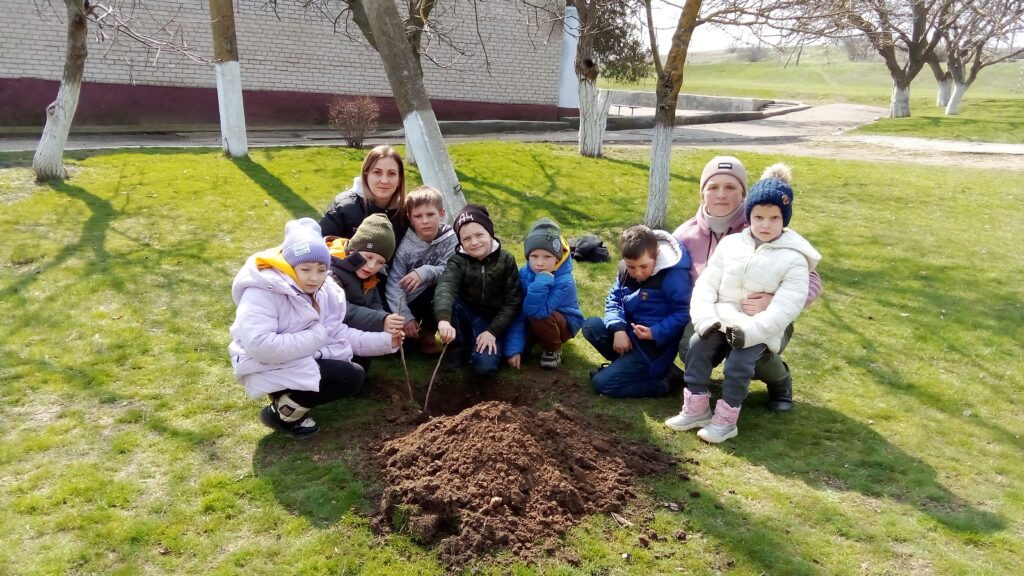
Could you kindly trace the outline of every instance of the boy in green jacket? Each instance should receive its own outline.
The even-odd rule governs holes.
[[[455,342],[449,357],[449,367],[460,367],[468,354],[471,367],[479,375],[490,376],[496,373],[502,357],[501,342],[503,335],[521,308],[523,297],[517,263],[510,253],[501,248],[500,242],[494,237],[493,224],[485,207],[469,204],[457,215],[453,226],[460,245],[450,259],[436,287],[434,306],[440,337],[445,344]]]

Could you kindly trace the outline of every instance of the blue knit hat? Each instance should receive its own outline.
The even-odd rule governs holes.
[[[750,188],[745,201],[745,217],[749,223],[753,206],[762,205],[774,205],[779,207],[782,215],[784,226],[788,226],[792,217],[793,191],[791,184],[792,176],[790,167],[783,163],[777,163],[767,168],[758,182]]]
[[[315,262],[330,266],[331,260],[330,252],[321,234],[321,229],[318,223],[309,217],[290,221],[286,225],[284,242],[282,244],[282,256],[292,268],[304,263]]]

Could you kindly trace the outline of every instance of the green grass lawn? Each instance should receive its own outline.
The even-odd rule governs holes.
[[[697,61],[686,66],[682,93],[797,100],[812,104],[844,102],[888,107],[892,89],[891,78],[881,62],[848,62],[844,54],[835,53],[826,61],[819,49],[808,52],[798,66],[775,60],[765,62],[719,61]],[[983,70],[966,95],[960,116],[945,116],[942,109],[934,106],[936,85],[929,69],[922,70],[911,86],[911,119],[886,119],[864,128],[873,133],[932,138],[1014,143],[1024,143],[1024,87],[1021,83],[1022,63],[1003,63]],[[653,79],[636,84],[621,84],[602,77],[600,86],[613,89],[654,91]]]
[[[230,281],[249,253],[279,243],[287,219],[317,215],[358,168],[363,153],[344,149],[290,148],[255,150],[251,159],[231,161],[216,150],[128,150],[78,154],[66,184],[42,187],[32,184],[26,155],[0,155],[0,278],[2,427],[0,449],[0,572],[7,574],[440,574],[435,552],[401,535],[377,536],[370,529],[365,491],[373,484],[352,462],[359,450],[345,431],[374,425],[385,404],[365,398],[318,412],[323,428],[318,444],[296,444],[269,433],[256,419],[261,403],[248,400],[233,379],[226,351],[232,317]],[[594,400],[595,415],[624,425],[624,433],[700,463],[682,463],[689,480],[674,474],[652,479],[624,514],[635,525],[625,529],[606,516],[594,516],[568,533],[563,545],[582,560],[577,567],[544,558],[535,565],[481,563],[483,573],[548,574],[1009,574],[1024,556],[1024,394],[1024,292],[1019,283],[1024,267],[1016,249],[1024,232],[1024,180],[1019,172],[977,174],[971,170],[794,158],[797,203],[792,224],[821,250],[824,294],[801,318],[785,358],[794,369],[798,409],[785,417],[767,412],[763,386],[755,383],[741,419],[739,438],[718,446],[703,445],[693,434],[671,433],[660,422],[680,408],[674,398],[628,401]],[[643,148],[610,148],[606,159],[583,159],[568,146],[472,142],[449,149],[469,200],[490,206],[500,236],[515,253],[530,221],[549,214],[569,236],[595,231],[613,246],[617,231],[643,217],[648,153]],[[668,222],[679,223],[695,211],[697,176],[713,150],[675,151]],[[577,265],[583,312],[598,314],[615,265]],[[579,337],[568,345],[564,369],[583,385],[597,357]],[[752,175],[779,158],[745,155]],[[370,374],[400,375],[397,361],[377,363]],[[649,528],[668,537],[645,548],[637,542]],[[686,503],[683,513],[657,506],[668,499]],[[415,365],[417,381],[430,367]]]
[[[959,115],[946,116],[940,108],[922,105],[912,110],[913,117],[900,119],[884,118],[858,128],[855,133],[876,134],[985,142],[1013,143],[1018,144],[1024,143],[1024,100],[990,99],[971,99],[969,94],[968,99]]]

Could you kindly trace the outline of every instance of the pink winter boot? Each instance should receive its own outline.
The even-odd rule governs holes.
[[[665,425],[674,430],[685,431],[704,426],[712,422],[712,413],[709,405],[710,393],[692,394],[689,389],[684,388],[683,394],[684,402],[680,413],[664,421]]]
[[[710,443],[719,443],[738,435],[738,430],[737,423],[741,407],[734,408],[720,398],[716,404],[714,414],[709,425],[699,430],[697,434],[700,439]]]

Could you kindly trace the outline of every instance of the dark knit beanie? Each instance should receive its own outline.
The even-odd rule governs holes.
[[[321,234],[321,229],[318,223],[309,217],[290,221],[286,224],[284,240],[282,244],[282,255],[285,260],[293,268],[303,263],[316,262],[329,266],[331,262],[330,252]]]
[[[396,242],[392,225],[384,214],[378,213],[367,216],[359,226],[349,242],[348,251],[363,251],[375,253],[385,258],[385,260],[390,260],[395,252]]]
[[[714,176],[721,174],[725,174],[730,175],[737,179],[741,185],[745,194],[747,190],[747,170],[738,158],[731,156],[716,156],[709,161],[705,166],[700,177],[700,191],[703,195],[704,188],[708,180]]]
[[[767,168],[759,181],[751,188],[747,196],[745,206],[745,215],[748,222],[754,205],[775,205],[780,208],[784,226],[788,226],[792,217],[793,191],[791,184],[791,169],[783,163],[777,163]]]
[[[493,239],[494,235],[494,227],[486,207],[479,205],[471,204],[467,204],[458,214],[454,220],[453,228],[459,241],[461,242],[460,230],[465,224],[472,223],[476,223],[482,226]]]
[[[557,224],[545,217],[535,222],[531,228],[524,242],[524,254],[528,258],[531,253],[536,250],[544,250],[559,258],[562,254],[562,245],[560,233],[560,229]]]

